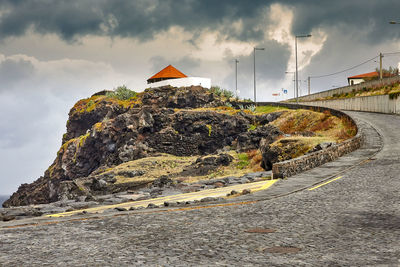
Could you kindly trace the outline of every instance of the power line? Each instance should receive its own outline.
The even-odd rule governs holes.
[[[393,52],[389,53],[384,53],[382,54],[386,56],[387,55],[391,55],[400,54],[400,52]]]
[[[310,76],[310,78],[319,78],[331,76],[339,74],[356,68],[365,64],[379,57],[380,56],[376,56],[363,62],[359,64],[352,67],[348,68],[344,70],[329,74],[317,76]]]

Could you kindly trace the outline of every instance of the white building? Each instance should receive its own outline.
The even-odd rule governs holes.
[[[179,87],[200,86],[210,89],[211,85],[211,79],[207,78],[199,77],[189,77],[184,74],[175,68],[171,65],[169,65],[159,72],[148,79],[147,82],[150,88],[158,87],[163,86],[169,85],[175,87]]]

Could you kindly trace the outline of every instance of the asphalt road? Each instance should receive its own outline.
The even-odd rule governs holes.
[[[400,116],[351,112],[350,114],[369,123],[378,129],[383,139],[383,148],[373,159],[357,165],[322,185],[285,196],[262,201],[197,209],[183,209],[176,211],[134,213],[88,220],[84,218],[57,223],[0,230],[0,266],[53,266],[57,265],[88,266],[232,266],[400,266]],[[369,138],[369,145],[375,140]]]

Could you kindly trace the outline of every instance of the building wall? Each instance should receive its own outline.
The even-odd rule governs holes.
[[[365,80],[363,79],[358,78],[356,79],[351,78],[350,80],[349,78],[349,85],[354,85],[359,84],[363,82],[365,82]]]
[[[153,88],[163,86],[169,85],[173,87],[177,87],[198,86],[202,86],[202,87],[210,89],[211,85],[211,79],[207,78],[197,77],[185,77],[187,78],[182,78],[165,80],[158,82],[152,83],[148,85],[149,88]]]

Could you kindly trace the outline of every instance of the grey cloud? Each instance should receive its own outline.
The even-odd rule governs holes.
[[[291,51],[289,47],[278,43],[275,41],[262,42],[258,47],[263,47],[267,49],[256,52],[256,73],[257,83],[267,83],[273,80],[280,80],[284,78]],[[249,98],[253,97],[254,60],[254,56],[252,52],[250,55],[243,56],[235,58],[239,60],[238,67],[238,90],[240,90],[242,97]],[[225,78],[224,83],[234,90],[235,86],[235,80],[234,57],[226,58],[232,65],[232,72]]]
[[[200,65],[200,61],[190,57],[184,57],[177,60],[168,60],[163,57],[159,56],[155,56],[150,59],[150,61],[152,65],[151,69],[152,73],[149,77],[154,74],[158,72],[170,64],[172,65],[185,74],[189,76],[198,76],[200,75],[196,74],[196,70]]]
[[[0,91],[11,89],[9,87],[20,81],[28,78],[32,76],[35,72],[35,68],[31,62],[26,60],[20,59],[12,59],[8,58],[0,63]]]

